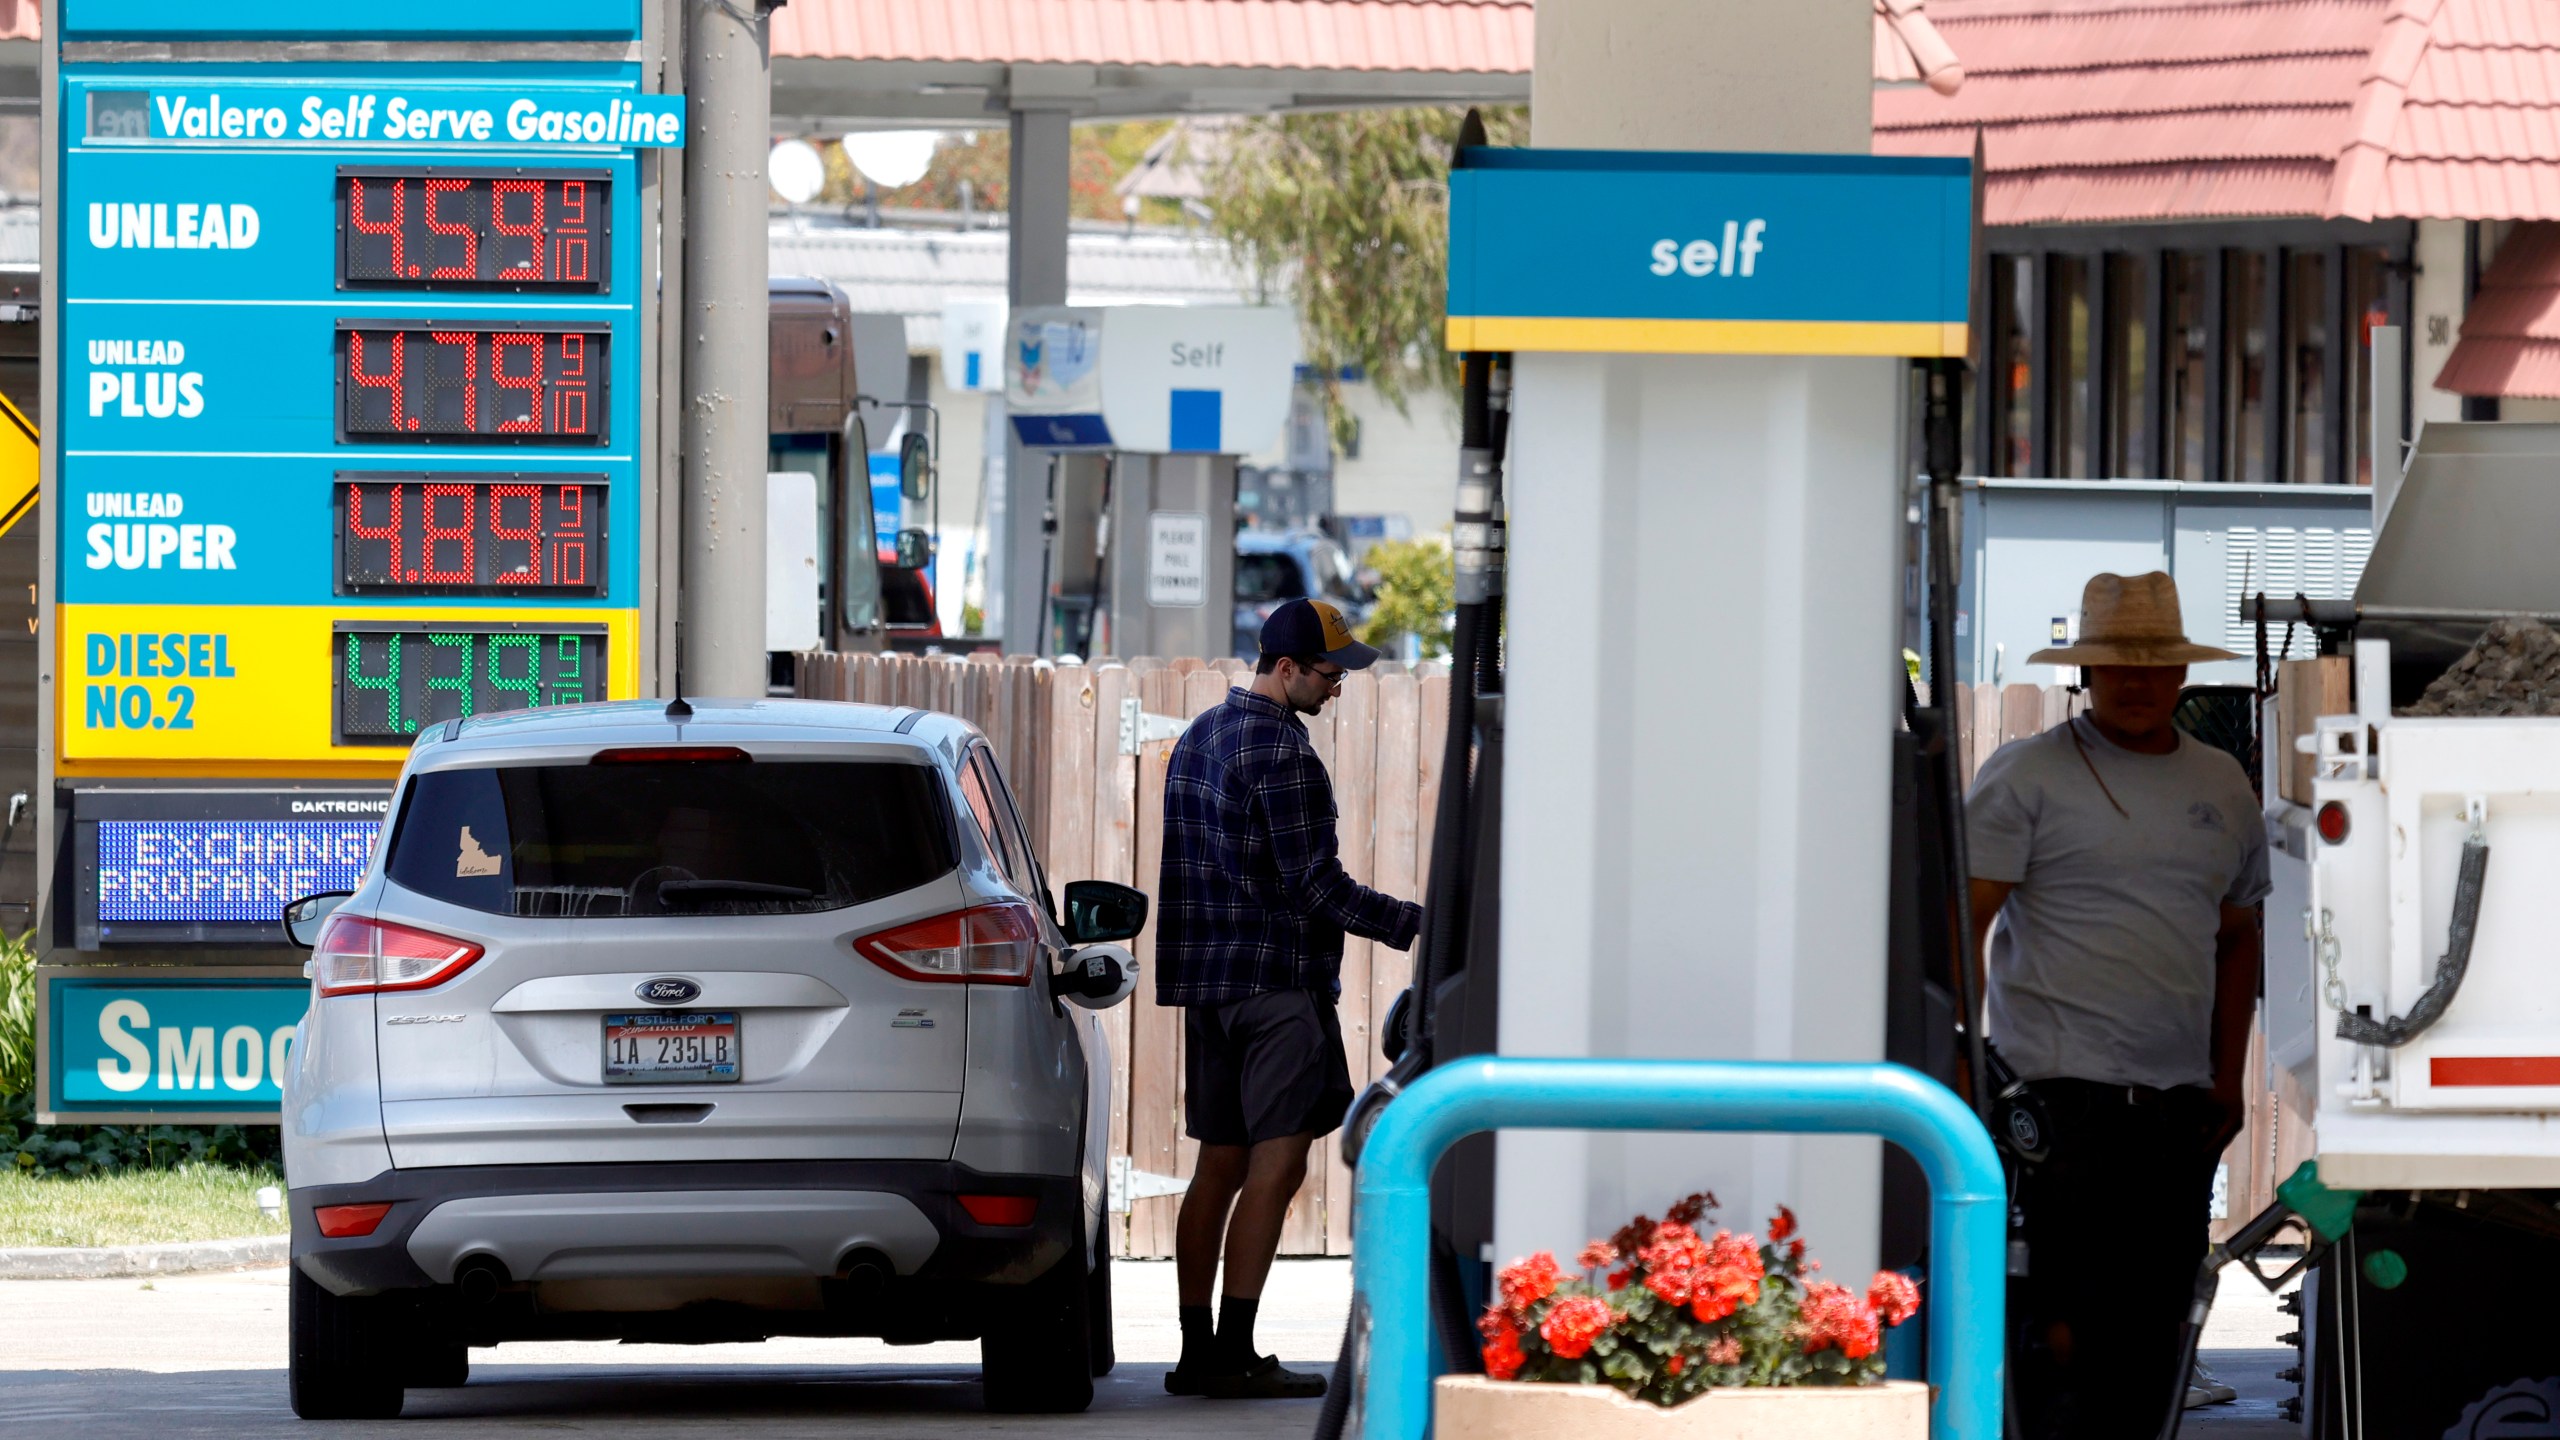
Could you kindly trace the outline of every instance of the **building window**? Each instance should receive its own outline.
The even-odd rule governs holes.
[[[1990,438],[1989,470],[1999,477],[2023,477],[2035,474],[2032,450],[2033,317],[2035,313],[2032,255],[2006,255],[1993,257],[1990,298],[1992,327],[1990,353],[1993,434]]]
[[[2206,479],[2208,348],[2211,336],[2206,307],[2206,256],[2195,252],[2172,252],[2162,256],[2165,333],[2164,468],[2168,478],[2192,482]]]
[[[2047,260],[2054,390],[2049,401],[2051,473],[2060,478],[2086,479],[2098,477],[2095,389],[2094,317],[2092,301],[2093,267],[2090,257],[2054,253]]]
[[[2345,310],[2352,340],[2347,356],[2349,430],[2346,437],[2347,479],[2358,485],[2372,485],[2376,458],[2373,443],[2373,346],[2375,329],[2392,323],[2388,310],[2387,253],[2379,248],[2351,247],[2343,251],[2346,298]],[[2397,464],[2397,456],[2386,452],[2384,463]]]
[[[2273,476],[2268,453],[2266,420],[2268,335],[2266,318],[2267,278],[2266,257],[2258,251],[2224,251],[2223,380],[2223,480],[2238,483],[2271,483]]]
[[[2104,257],[2106,434],[2104,474],[2114,477],[2144,478],[2156,473],[2151,453],[2146,398],[2148,391],[2151,332],[2143,257],[2118,253]]]
[[[2285,480],[2299,485],[2328,482],[2332,412],[2328,392],[2328,251],[2292,251],[2286,253],[2283,319],[2285,338]]]

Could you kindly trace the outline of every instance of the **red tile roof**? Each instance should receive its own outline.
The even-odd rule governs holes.
[[[1531,0],[795,0],[772,14],[772,49],[777,57],[905,61],[1104,64],[1423,72],[1526,73],[1535,48]]]
[[[1983,126],[1991,179],[1985,207],[1992,224],[2278,215],[2333,215],[2360,218],[2560,219],[2560,7],[2547,0],[1929,0],[1928,13],[1969,77],[1954,97],[1880,85],[1873,104],[1878,152],[1968,154],[1974,126]]]
[[[37,40],[42,38],[40,7],[36,0],[0,0],[0,40]]]
[[[2560,398],[2560,222],[2529,222],[2515,227],[2485,269],[2462,322],[2460,338],[2435,382],[2437,388],[2464,395]]]

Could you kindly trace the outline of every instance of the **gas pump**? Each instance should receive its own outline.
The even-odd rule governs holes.
[[[1286,422],[1297,355],[1295,319],[1277,307],[1053,306],[1020,310],[1008,326],[1005,355],[1007,410],[1024,445],[1047,459],[1038,480],[1043,498],[1043,586],[1050,613],[1037,645],[1048,653],[1218,657],[1232,652],[1236,477],[1240,459],[1275,447]]]

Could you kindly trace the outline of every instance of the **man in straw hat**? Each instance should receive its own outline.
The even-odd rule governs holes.
[[[2092,1440],[2157,1434],[2179,1359],[2179,1325],[2204,1251],[2214,1162],[2243,1122],[2246,1046],[2259,980],[2259,904],[2270,887],[2265,832],[2248,778],[2228,753],[2181,735],[2171,722],[2190,662],[2239,658],[2185,638],[2173,579],[2159,572],[2134,577],[2100,574],[2086,583],[2079,640],[2034,654],[2030,662],[2082,667],[2092,708],[2059,728],[2003,746],[1980,770],[1968,808],[1974,964],[1989,931],[1987,1036],[2042,1112],[2048,1153],[2018,1177],[2030,1268],[2013,1308],[2017,1397],[2030,1435]]]

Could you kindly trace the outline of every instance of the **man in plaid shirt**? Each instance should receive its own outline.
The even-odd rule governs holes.
[[[1177,1262],[1184,1352],[1165,1384],[1171,1392],[1236,1399],[1321,1396],[1325,1377],[1285,1370],[1253,1348],[1252,1325],[1289,1203],[1302,1183],[1313,1141],[1338,1127],[1354,1094],[1335,1007],[1345,932],[1407,950],[1420,927],[1420,907],[1359,885],[1339,864],[1331,783],[1298,715],[1320,713],[1348,672],[1372,665],[1378,652],[1354,639],[1339,608],[1303,598],[1285,603],[1265,621],[1255,681],[1191,723],[1173,750],[1167,777],[1155,955],[1158,1003],[1186,1009],[1187,1133],[1202,1144],[1177,1225]],[[1213,1330],[1209,1303],[1223,1242],[1226,1290]]]

